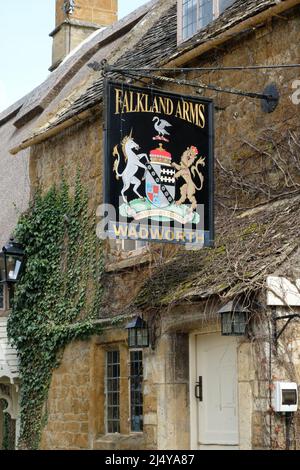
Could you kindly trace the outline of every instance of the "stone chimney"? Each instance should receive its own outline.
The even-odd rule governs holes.
[[[118,5],[118,0],[56,0],[56,25],[55,30],[49,34],[53,38],[52,57],[52,64],[49,70],[51,71],[55,70],[69,53],[92,33],[97,29],[108,26],[117,21]]]

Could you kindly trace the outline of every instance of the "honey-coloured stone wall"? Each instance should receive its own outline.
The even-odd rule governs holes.
[[[105,436],[104,375],[104,352],[110,343],[118,345],[126,356],[126,343],[123,332],[116,329],[111,338],[98,338],[94,345],[94,340],[70,344],[64,354],[61,367],[54,372],[48,402],[48,424],[43,432],[42,448],[95,448],[99,449],[142,448],[176,449],[189,448],[190,439],[189,416],[188,334],[192,329],[185,333],[182,326],[187,308],[182,306],[182,324],[178,319],[169,320],[169,326],[172,330],[163,333],[154,350],[145,351],[144,412],[145,430],[142,436],[130,435],[128,428],[128,412],[124,409],[123,415],[122,434],[117,436]],[[213,98],[216,106],[215,121],[216,191],[216,206],[218,210],[224,210],[218,204],[220,195],[229,205],[248,208],[265,200],[267,196],[263,191],[244,191],[237,183],[242,179],[261,188],[269,184],[279,193],[288,189],[280,167],[274,162],[272,145],[266,146],[266,133],[271,135],[278,144],[290,132],[299,132],[299,107],[292,103],[293,82],[300,78],[298,69],[275,69],[271,71],[190,72],[185,78],[203,81],[220,87],[262,93],[266,85],[275,82],[280,94],[280,101],[276,110],[269,114],[262,112],[260,100],[247,97],[205,91],[203,95]],[[32,149],[30,169],[33,187],[40,186],[44,192],[54,183],[60,184],[62,168],[67,181],[74,187],[77,169],[81,169],[83,183],[88,187],[90,208],[93,212],[102,201],[103,183],[103,157],[102,120],[99,107],[99,115],[83,124],[78,124]],[[297,6],[287,16],[277,18],[212,51],[205,57],[197,58],[185,66],[233,66],[261,64],[299,63],[300,21],[300,10]],[[239,366],[239,391],[243,449],[265,447],[264,425],[266,388],[260,393],[255,377],[255,371],[260,364],[261,359],[250,345],[244,344],[240,347]],[[111,303],[106,310],[106,316],[122,311],[130,302],[152,267],[147,265],[143,267],[136,266],[109,275],[108,294]],[[167,89],[184,94],[191,94],[191,87],[172,85]],[[184,367],[178,354],[179,346],[186,361]],[[234,184],[229,176],[234,172],[237,180]],[[294,174],[294,181],[300,183],[300,174]],[[191,327],[196,328],[191,317]],[[123,377],[124,397],[126,387]]]

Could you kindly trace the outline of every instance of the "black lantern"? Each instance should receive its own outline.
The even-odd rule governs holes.
[[[221,308],[218,312],[221,316],[221,321],[222,335],[227,336],[241,336],[245,335],[248,321],[249,310],[245,307],[238,301],[229,301],[225,306]]]
[[[128,348],[144,348],[149,346],[149,332],[147,324],[140,316],[138,316],[134,319],[125,327],[128,331]]]
[[[19,279],[22,272],[24,261],[24,250],[21,244],[15,242],[12,237],[9,242],[4,246],[2,251],[0,254],[0,283],[7,283],[10,285],[16,283]]]

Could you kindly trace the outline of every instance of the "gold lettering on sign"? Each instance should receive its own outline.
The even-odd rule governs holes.
[[[118,88],[115,88],[115,114],[128,113],[142,113],[163,114],[167,116],[175,115],[175,117],[193,124],[201,128],[206,127],[205,110],[205,105],[182,99],[183,100],[178,100],[177,104],[172,99],[165,97],[160,97],[156,96],[152,99],[147,93],[136,92],[132,91],[124,91]]]
[[[116,103],[115,110],[116,108],[115,114],[120,114],[120,110],[122,105],[122,100],[121,102],[122,94],[123,94],[122,90],[116,88],[115,90],[116,94]]]
[[[145,98],[145,112],[150,112],[149,107],[149,96],[147,95],[143,95]]]
[[[204,104],[200,104],[199,107],[199,117],[200,121],[197,125],[202,128],[205,128],[206,123],[205,114],[205,106]]]
[[[198,117],[198,109],[199,105],[197,104],[194,106],[192,102],[189,102],[189,111],[191,122],[195,123],[198,127],[199,124]]]
[[[130,92],[130,111],[131,113],[134,112],[134,94],[131,90]]]
[[[179,100],[177,107],[176,115],[174,116],[181,118],[179,119],[183,119],[183,116],[181,108],[181,103]]]
[[[172,115],[174,111],[174,105],[172,100],[168,98],[166,100],[167,110],[166,114],[168,115]]]
[[[154,113],[156,114],[161,113],[160,109],[158,105],[157,98],[155,97],[153,101],[153,104],[150,110],[150,112]]]
[[[145,95],[140,93],[137,93],[137,105],[136,109],[137,111],[135,112],[145,112],[145,109],[143,104],[142,99]]]
[[[126,92],[124,97],[123,104],[122,113],[130,113],[129,102],[128,97],[128,93]]]
[[[163,113],[163,114],[167,114],[167,109],[168,109],[167,105],[167,101],[162,97],[159,97],[159,101],[160,107]]]
[[[184,101],[183,102],[183,117],[184,115],[183,119],[189,122],[191,122],[190,117],[190,107],[188,102]]]

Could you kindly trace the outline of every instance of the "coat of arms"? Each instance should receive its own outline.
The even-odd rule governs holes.
[[[182,224],[189,223],[198,223],[198,214],[194,212],[197,207],[196,192],[201,191],[204,183],[204,177],[199,167],[205,167],[205,158],[199,156],[197,148],[192,145],[186,148],[181,156],[179,164],[172,161],[172,155],[163,146],[163,142],[170,142],[165,136],[167,132],[163,129],[171,124],[164,120],[158,120],[154,126],[159,135],[153,137],[153,141],[161,141],[156,148],[147,153],[139,153],[140,147],[134,137],[132,129],[129,135],[125,136],[120,143],[114,147],[112,156],[115,160],[113,167],[116,179],[122,179],[123,186],[121,192],[123,204],[120,208],[121,215],[131,217],[136,220],[147,218],[158,220],[162,218],[170,220],[176,220]],[[118,170],[122,159],[118,148],[121,147],[125,166],[121,174]],[[130,187],[137,197],[129,201],[126,194]],[[176,186],[182,182],[179,188],[181,197],[176,201]],[[143,169],[142,177],[137,178],[138,169]],[[195,182],[195,177],[200,181],[200,187]]]
[[[211,244],[213,239],[213,154],[213,102],[205,98],[191,97],[149,88],[141,88],[127,84],[108,81],[106,88],[105,163],[105,197],[107,220],[106,232],[110,238],[153,240],[201,246]]]

